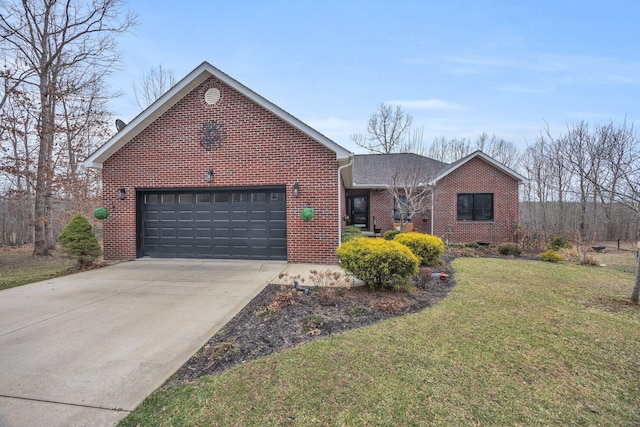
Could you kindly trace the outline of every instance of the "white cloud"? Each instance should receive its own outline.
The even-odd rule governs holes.
[[[523,85],[517,84],[510,84],[508,85],[499,86],[498,89],[504,91],[508,92],[523,93],[548,93],[552,92],[553,88],[551,87],[528,87]]]
[[[424,100],[398,100],[388,101],[387,104],[400,105],[408,109],[423,110],[454,110],[463,109],[460,105],[442,100],[436,99],[428,99]]]

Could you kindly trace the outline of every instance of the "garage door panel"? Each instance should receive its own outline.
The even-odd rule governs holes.
[[[227,222],[231,220],[231,213],[227,210],[214,210],[213,215],[214,222],[215,221],[225,221]]]
[[[164,222],[165,221],[175,221],[177,217],[177,212],[173,210],[162,210],[160,214],[160,220]]]
[[[176,237],[177,235],[176,228],[172,227],[164,227],[160,229],[161,233],[160,237],[163,238],[169,238]]]
[[[200,239],[201,238],[206,238],[208,239],[212,237],[212,230],[209,228],[196,228],[196,233],[195,237]]]
[[[163,257],[208,258],[281,259],[286,259],[286,208],[284,190],[255,189],[235,191],[197,190],[193,191],[177,190],[173,192],[148,192],[143,195],[143,209],[141,213],[143,235],[142,246],[144,255]]]
[[[185,221],[192,222],[194,221],[195,213],[192,211],[188,211],[180,210],[178,216],[178,220],[181,221]]]
[[[274,221],[279,221],[286,222],[286,212],[283,210],[271,210],[268,212],[268,216],[269,220]]]
[[[178,231],[178,237],[183,238],[193,238],[194,236],[194,229],[192,228],[179,228]]]
[[[144,214],[143,218],[147,221],[158,221],[160,217],[160,212],[157,210],[145,210]]]

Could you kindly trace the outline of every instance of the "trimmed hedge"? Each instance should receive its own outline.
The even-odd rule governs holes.
[[[378,238],[356,238],[342,244],[336,251],[341,267],[346,271],[352,274],[357,278],[363,280],[371,289],[388,288],[400,288],[407,283],[412,276],[417,274],[419,260],[408,247],[397,242]]]
[[[426,234],[415,232],[411,232],[409,233],[402,233],[395,235],[394,240],[395,241],[408,247],[419,259],[422,266],[430,266],[439,264],[439,258],[444,251],[444,242],[438,237]]]
[[[102,250],[90,224],[85,217],[80,214],[76,214],[64,228],[58,237],[58,240],[66,253],[76,258],[80,265],[87,265],[91,264],[102,254]]]

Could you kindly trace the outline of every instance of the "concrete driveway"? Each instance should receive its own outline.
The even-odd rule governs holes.
[[[155,260],[143,259],[19,287],[0,292],[0,426],[102,426],[115,425],[157,388],[250,300],[287,268],[286,262],[267,261]]]

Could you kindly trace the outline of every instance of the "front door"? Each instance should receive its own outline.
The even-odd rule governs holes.
[[[348,196],[348,203],[350,219],[349,220],[349,225],[355,225],[359,227],[364,230],[369,230],[369,207],[368,196],[364,195]]]

